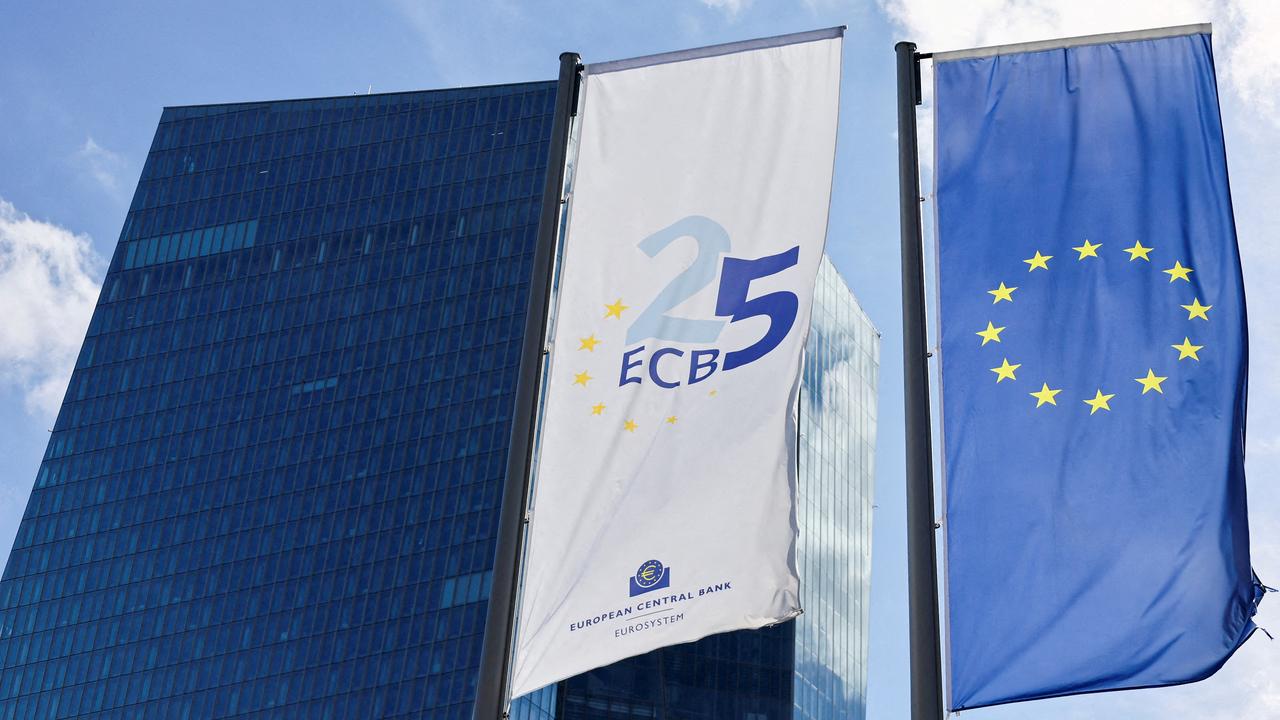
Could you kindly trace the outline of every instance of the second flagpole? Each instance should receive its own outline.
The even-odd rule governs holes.
[[[911,720],[942,720],[944,713],[941,680],[941,653],[938,597],[929,387],[929,362],[924,283],[923,246],[916,111],[920,98],[919,55],[913,42],[899,42],[895,47],[897,65],[898,123],[903,326],[908,572],[909,599]]]
[[[492,581],[472,720],[498,720],[507,717],[507,692],[522,549],[540,389],[556,247],[558,239],[571,120],[575,112],[580,70],[580,55],[570,52],[560,54],[560,68],[540,216],[531,276],[528,303],[503,493],[499,516]]]

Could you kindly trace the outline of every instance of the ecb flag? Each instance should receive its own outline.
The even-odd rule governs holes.
[[[576,153],[553,319],[512,668],[512,696],[654,649],[726,631],[765,626],[790,619],[800,612],[795,558],[796,409],[813,289],[825,242],[836,137],[842,34],[841,28],[587,66],[580,91]]]
[[[1193,682],[1212,675],[1254,630],[1252,619],[1263,590],[1250,569],[1244,471],[1247,335],[1245,307],[1208,25],[935,55],[937,208],[945,485],[946,569],[951,706],[955,710],[1062,695]]]

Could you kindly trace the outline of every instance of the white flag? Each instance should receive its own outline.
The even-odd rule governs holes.
[[[580,138],[554,324],[512,675],[513,697],[627,657],[725,631],[760,627],[791,619],[801,611],[795,562],[796,405],[815,276],[823,253],[836,139],[842,28],[589,66],[581,87]]]

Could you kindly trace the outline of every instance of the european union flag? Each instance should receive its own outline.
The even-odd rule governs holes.
[[[1061,695],[1192,682],[1210,676],[1255,629],[1251,619],[1263,591],[1250,570],[1243,465],[1247,368],[1245,307],[1208,27],[1070,41],[1063,46],[935,55],[937,178],[951,705],[954,710]]]

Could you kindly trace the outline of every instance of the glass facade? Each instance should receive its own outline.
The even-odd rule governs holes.
[[[800,480],[797,491],[797,516],[800,533],[797,553],[804,613],[795,622],[794,719],[799,720],[865,720],[874,461],[877,420],[877,394],[880,336],[834,267],[824,258],[817,281],[801,398]]]
[[[559,684],[559,720],[785,720],[865,720],[866,670],[873,488],[879,351],[879,334],[829,260],[824,258],[818,274],[801,396],[801,430],[797,515],[800,533],[797,556],[804,613],[795,621],[764,629],[721,634],[694,643],[666,648],[576,677]]]
[[[165,109],[0,585],[0,720],[63,718],[417,718],[470,720],[482,635],[555,87],[554,82],[396,94]],[[866,603],[878,337],[829,263],[819,277],[802,403],[799,559],[805,615],[797,622],[673,647],[574,678],[515,703],[514,720],[637,718],[862,718],[865,681]]]
[[[165,109],[0,586],[0,718],[469,718],[484,622],[495,533],[555,85],[536,83],[490,88]],[[547,717],[545,696],[523,710],[527,718]]]

